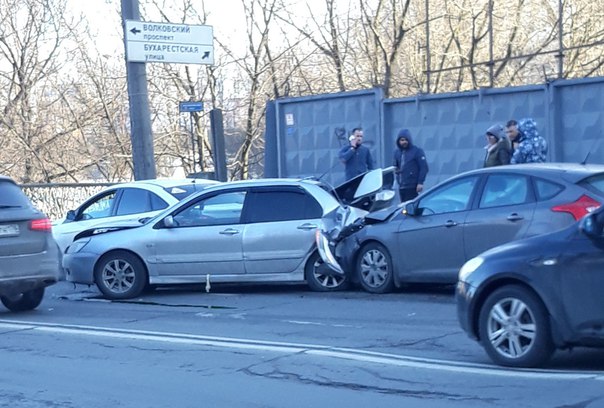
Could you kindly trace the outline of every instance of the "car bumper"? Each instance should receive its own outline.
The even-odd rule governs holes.
[[[34,254],[2,257],[0,264],[0,295],[6,295],[15,294],[54,284],[59,280],[60,276],[59,252],[57,247],[52,241],[48,246],[46,251]]]
[[[321,230],[317,230],[316,237],[316,242],[319,253],[324,263],[330,267],[334,271],[339,274],[344,275],[345,273],[343,269],[338,262],[335,257],[330,244],[327,236]]]
[[[470,338],[477,340],[478,337],[474,327],[473,310],[473,303],[475,291],[475,288],[466,282],[458,281],[456,288],[455,295],[457,307],[457,314],[459,323],[462,329],[467,333]]]
[[[94,284],[94,267],[98,258],[97,254],[82,252],[81,253],[65,254],[63,257],[63,266],[66,280],[73,283],[90,284]]]

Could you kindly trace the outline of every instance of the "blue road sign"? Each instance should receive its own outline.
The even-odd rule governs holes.
[[[203,111],[203,102],[201,101],[182,101],[180,102],[179,103],[179,112],[198,112]]]

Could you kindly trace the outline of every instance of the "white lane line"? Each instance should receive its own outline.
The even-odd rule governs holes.
[[[342,348],[311,344],[278,342],[270,341],[259,341],[250,339],[234,338],[139,330],[132,330],[82,325],[72,325],[6,320],[0,320],[0,329],[27,330],[58,334],[71,335],[91,336],[118,339],[150,341],[174,344],[195,345],[265,351],[281,353],[303,353],[308,355],[385,365],[471,374],[533,379],[572,380],[589,380],[604,381],[604,372],[572,372],[551,370],[498,368],[493,366],[477,364],[470,364],[445,360],[423,358],[346,348]]]

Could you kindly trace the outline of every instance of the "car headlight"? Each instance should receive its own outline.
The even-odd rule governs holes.
[[[459,272],[458,278],[460,281],[464,281],[467,277],[470,274],[480,267],[484,261],[485,260],[481,257],[475,257],[466,262],[461,268]]]
[[[67,248],[66,253],[69,254],[80,252],[89,242],[91,238],[83,238],[85,239],[80,239],[74,242]]]

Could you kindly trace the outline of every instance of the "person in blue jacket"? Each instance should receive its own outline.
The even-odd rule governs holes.
[[[417,197],[420,192],[422,192],[425,179],[429,170],[424,151],[413,144],[411,134],[408,129],[402,129],[398,134],[396,142],[396,148],[394,152],[393,164],[396,169],[397,182],[399,186],[399,193],[401,202],[407,201]]]
[[[546,140],[539,135],[536,122],[531,118],[525,118],[520,121],[518,125],[518,136],[514,139],[513,144],[514,148],[511,160],[511,164],[530,163],[542,163],[546,161],[546,159],[548,148]]]
[[[345,172],[346,180],[349,180],[369,170],[375,169],[375,164],[370,151],[367,147],[362,145],[363,141],[363,132],[362,128],[354,128],[349,139],[349,145],[344,146],[339,152],[338,158],[345,164]]]

